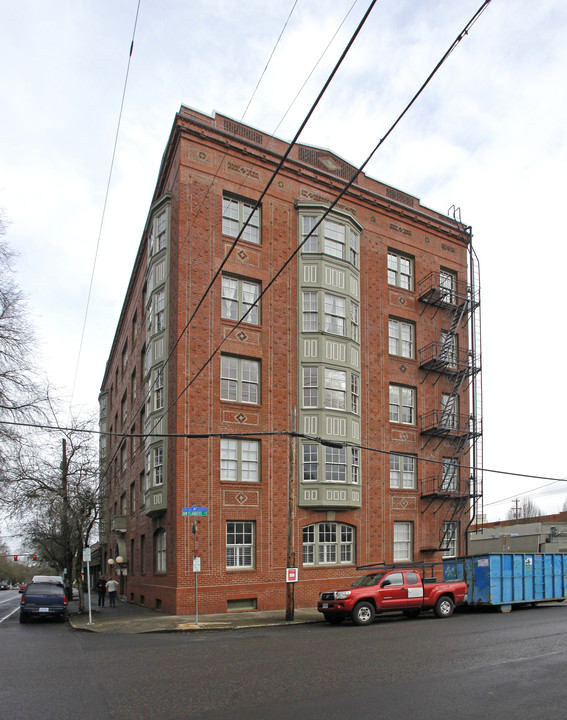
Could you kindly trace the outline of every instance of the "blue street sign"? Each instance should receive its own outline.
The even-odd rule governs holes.
[[[207,507],[199,507],[195,505],[189,508],[182,508],[182,516],[187,517],[203,516],[207,516]]]

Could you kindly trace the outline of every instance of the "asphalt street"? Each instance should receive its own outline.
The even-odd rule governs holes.
[[[346,623],[338,627],[318,623],[234,630],[138,634],[80,632],[69,626],[44,621],[20,626],[15,615],[0,623],[1,669],[0,718],[38,716],[45,720],[69,718],[123,720],[194,718],[225,720],[293,718],[297,720],[403,717],[476,719],[483,717],[531,720],[564,716],[567,697],[564,680],[567,672],[567,604],[554,604],[502,614],[495,612],[463,612],[441,621],[429,613],[414,621],[395,615],[379,617],[372,626],[361,628]]]

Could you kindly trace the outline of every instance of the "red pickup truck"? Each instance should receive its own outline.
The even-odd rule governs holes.
[[[441,618],[449,617],[453,612],[455,606],[464,602],[467,594],[467,584],[462,581],[445,582],[439,583],[423,579],[416,570],[394,570],[396,569],[368,574],[356,580],[350,588],[321,592],[317,607],[329,623],[338,624],[349,616],[356,625],[367,625],[372,623],[376,614],[391,611],[401,611],[408,617],[417,617],[421,611],[433,609],[436,615]]]

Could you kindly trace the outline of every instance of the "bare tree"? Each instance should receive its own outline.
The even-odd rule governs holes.
[[[521,501],[516,501],[514,506],[507,512],[506,519],[509,520],[538,517],[543,514],[541,509],[539,507],[531,498],[527,497]]]
[[[14,444],[21,438],[17,423],[32,421],[43,411],[46,392],[38,380],[39,375],[34,360],[36,345],[24,297],[14,278],[14,265],[15,255],[6,241],[7,223],[4,211],[0,208],[0,468],[11,456]]]
[[[97,527],[99,515],[99,479],[97,447],[94,437],[87,429],[92,426],[92,419],[87,422],[72,420],[69,424],[72,430],[49,431],[21,440],[17,459],[5,481],[4,501],[11,509],[13,518],[17,518],[22,542],[36,553],[39,559],[58,572],[64,573],[69,594],[73,580],[78,580],[80,609],[83,609],[82,585],[80,581],[83,548],[89,545]]]

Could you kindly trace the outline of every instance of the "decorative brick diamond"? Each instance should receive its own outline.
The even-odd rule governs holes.
[[[239,331],[236,336],[241,342],[244,342],[248,340],[248,336],[246,332],[242,331]]]
[[[239,493],[235,498],[238,503],[242,505],[246,503],[248,499],[246,495],[243,493]]]
[[[238,413],[235,417],[235,419],[238,423],[242,424],[246,422],[247,418],[247,416],[246,415],[242,413]]]
[[[244,261],[248,259],[248,255],[244,250],[240,249],[237,253],[238,258],[242,261]]]

